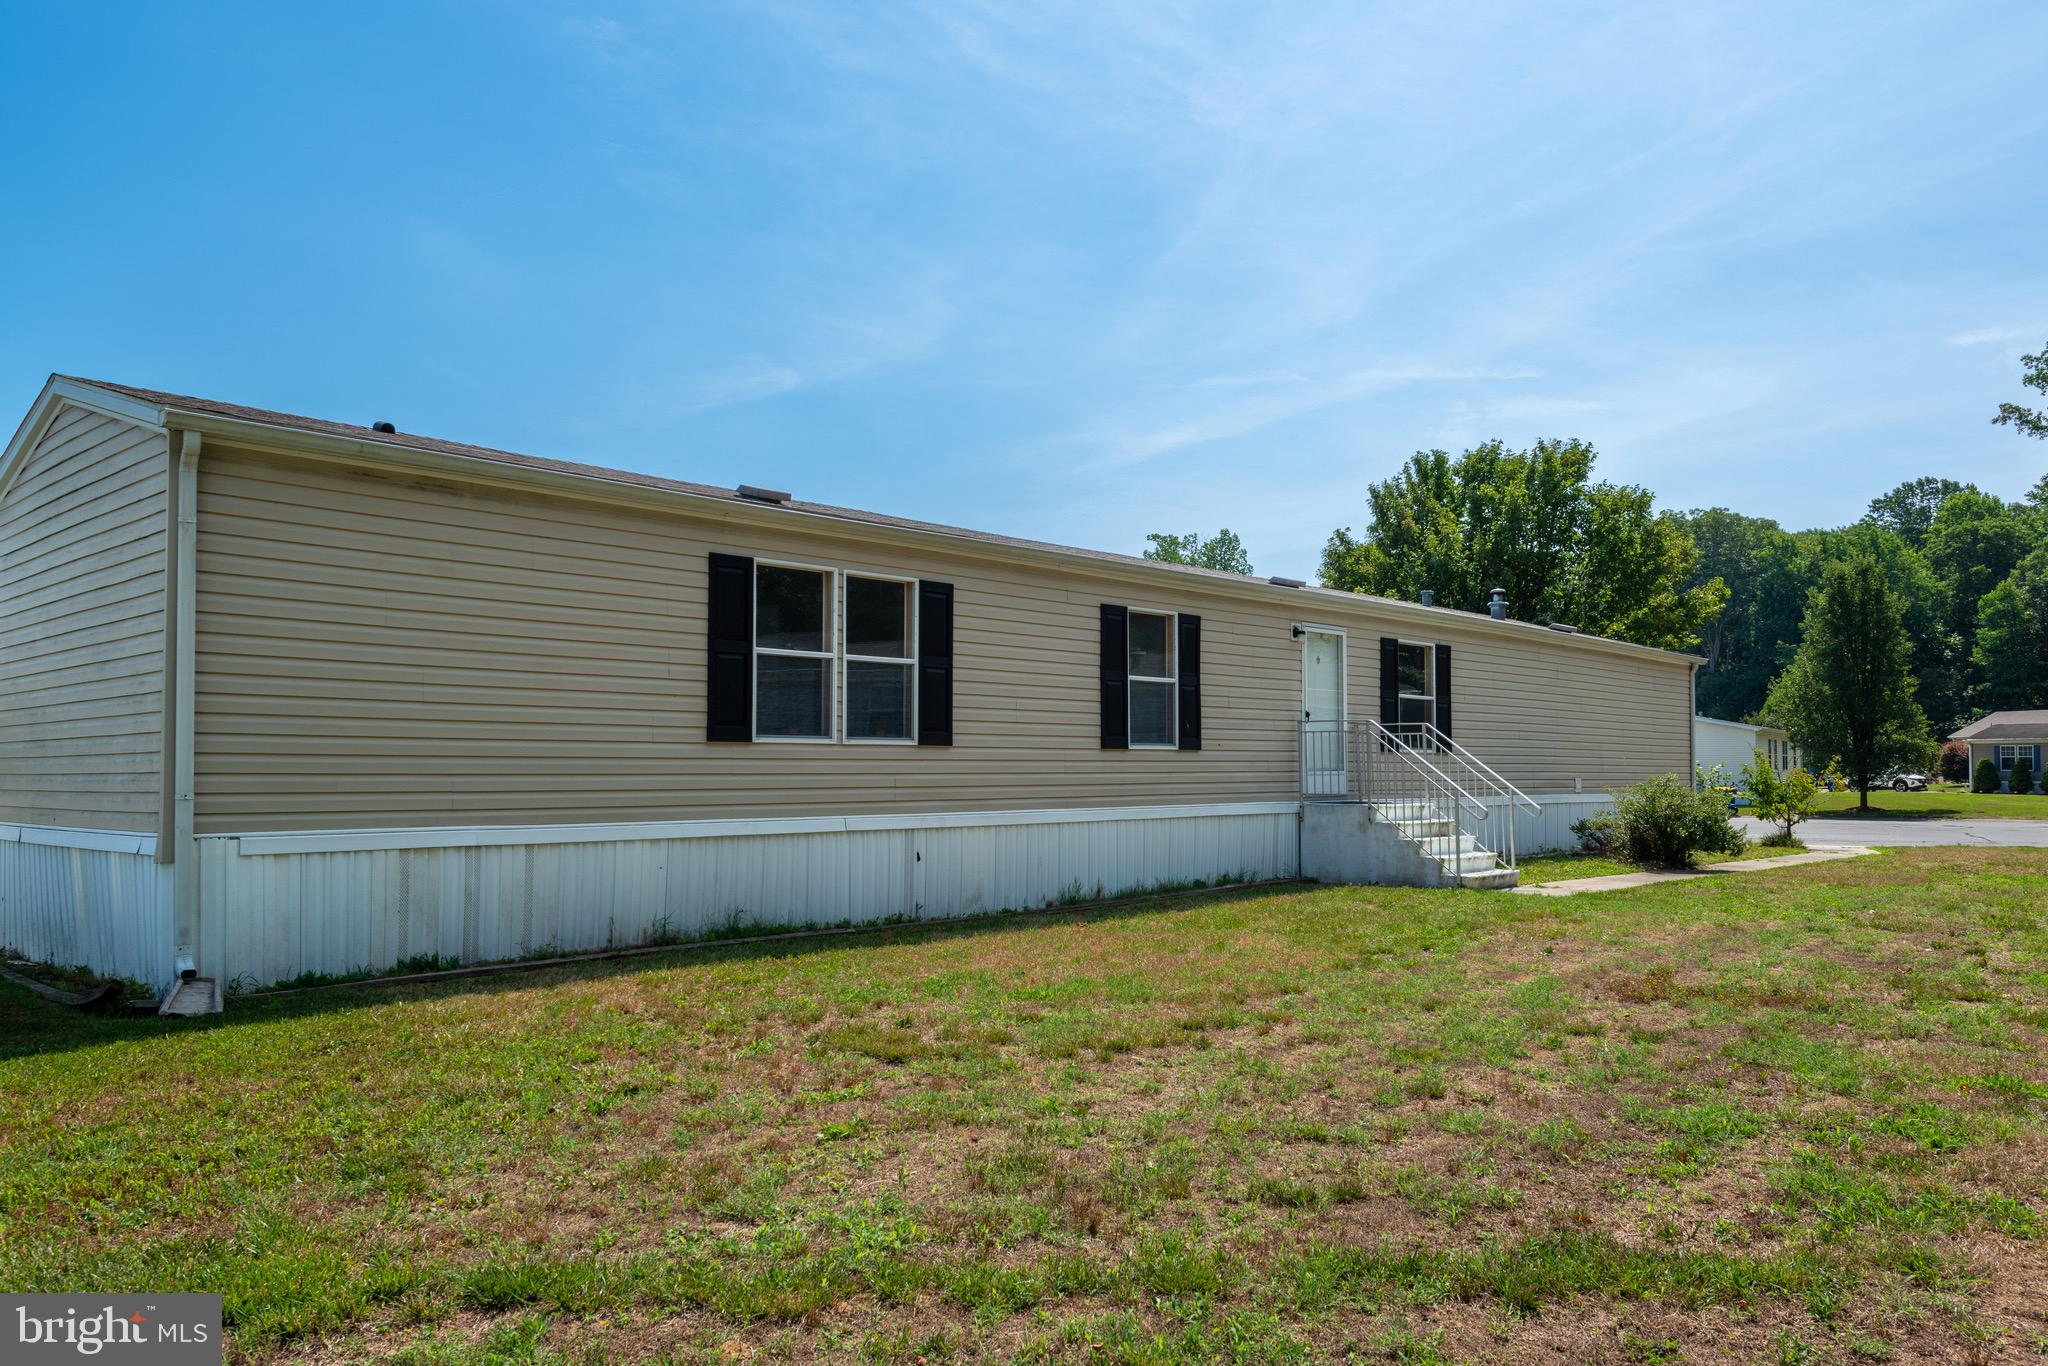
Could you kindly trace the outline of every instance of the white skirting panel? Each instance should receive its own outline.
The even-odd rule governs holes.
[[[1570,829],[1574,823],[1588,816],[1613,809],[1612,797],[1604,793],[1544,794],[1531,797],[1541,810],[1532,811],[1520,803],[1513,803],[1517,855],[1524,856],[1536,853],[1577,850],[1581,843]],[[1495,827],[1510,804],[1503,798],[1489,798],[1486,803],[1489,809],[1488,827]],[[1498,851],[1501,847],[1490,828],[1481,838],[1481,842]]]
[[[114,832],[0,824],[0,945],[35,961],[87,967],[101,974],[137,980],[163,990],[174,977],[171,904],[171,870],[155,863],[153,837]]]
[[[952,917],[1190,882],[1295,876],[1298,820],[1292,802],[1234,806],[846,819],[840,829],[819,830],[819,821],[724,823],[711,830],[680,824],[633,831],[593,826],[599,838],[578,842],[573,827],[534,827],[532,843],[517,843],[517,830],[382,832],[391,847],[376,848],[377,833],[201,837],[201,961],[208,973],[254,987],[312,971],[336,973],[385,968],[425,955],[473,962],[633,945],[724,930]]]

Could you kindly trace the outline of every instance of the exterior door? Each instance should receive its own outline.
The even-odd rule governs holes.
[[[1338,632],[1306,630],[1302,646],[1302,730],[1304,794],[1342,797],[1347,791],[1346,683],[1345,636]]]

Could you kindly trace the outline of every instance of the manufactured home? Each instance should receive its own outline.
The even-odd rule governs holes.
[[[1694,720],[1694,761],[1700,771],[1709,772],[1718,767],[1729,782],[1739,781],[1743,771],[1757,754],[1762,754],[1773,771],[1782,777],[1801,767],[1804,760],[1783,729],[1697,716]]]
[[[434,959],[485,960],[641,943],[725,928],[953,916],[1195,881],[1286,878],[1507,885],[1518,854],[1572,843],[1568,828],[1623,783],[1693,768],[1693,657],[1507,619],[1022,540],[830,506],[768,489],[713,487],[87,380],[52,378],[0,462],[0,947],[167,986],[177,977],[246,984]]]

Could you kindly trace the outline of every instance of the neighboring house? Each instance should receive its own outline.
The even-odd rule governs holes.
[[[1693,719],[1695,760],[1701,771],[1710,771],[1718,764],[1730,780],[1737,780],[1755,753],[1764,752],[1773,770],[1782,776],[1801,766],[1802,758],[1783,730],[1773,727],[1748,724],[1695,715]]]
[[[1572,843],[1567,829],[1619,785],[1692,767],[1692,657],[1493,617],[1020,540],[805,502],[764,490],[711,487],[59,376],[46,386],[0,466],[0,943],[163,985],[177,968],[225,982],[382,967],[428,955],[478,961],[762,925],[955,915],[1195,880],[1308,876],[1501,883],[1503,855]]]
[[[2020,758],[2028,759],[2037,789],[2041,785],[2043,755],[2048,752],[2048,709],[1995,712],[1955,732],[1949,739],[1968,743],[1969,749],[1969,774],[1974,775],[1980,762],[1989,758],[1998,770],[2002,790],[2010,790],[2010,774]]]

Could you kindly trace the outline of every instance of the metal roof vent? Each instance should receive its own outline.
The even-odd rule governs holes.
[[[1579,628],[1573,625],[1562,623],[1549,623],[1549,629],[1566,634],[1577,634]]]
[[[1506,593],[1504,588],[1496,587],[1490,590],[1489,613],[1495,620],[1506,620],[1508,615]]]
[[[1420,590],[1419,601],[1421,606],[1430,607],[1435,605],[1435,593],[1433,589],[1425,588]]]
[[[1293,588],[1302,588],[1307,586],[1305,581],[1281,576],[1270,576],[1267,581],[1272,585]]]
[[[736,492],[740,498],[778,505],[786,504],[791,501],[792,495],[788,492],[742,484],[737,487]]]
[[[384,434],[395,434],[397,429],[394,424],[388,421],[381,420],[373,422],[371,426],[372,431]]]

